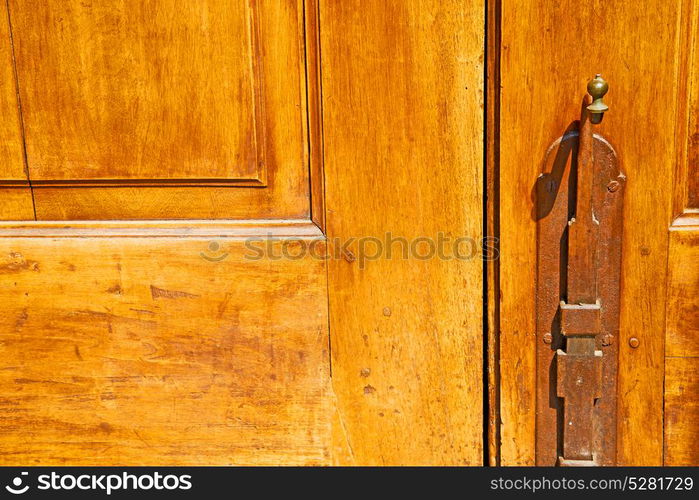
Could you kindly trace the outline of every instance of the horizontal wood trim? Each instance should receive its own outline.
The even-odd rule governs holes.
[[[84,187],[157,187],[180,186],[215,186],[258,187],[266,187],[266,181],[255,178],[247,179],[196,179],[191,179],[70,179],[66,180],[58,179],[50,179],[32,180],[32,186],[37,188],[44,187],[67,187],[71,188]],[[16,185],[21,182],[13,179],[0,179],[0,187],[10,187]]]
[[[312,222],[307,220],[253,220],[223,221],[187,220],[186,221],[74,221],[63,223],[38,221],[25,223],[0,221],[0,238],[44,237],[55,238],[64,237],[68,238],[81,237],[97,238],[110,237],[141,237],[145,238],[166,237],[183,237],[196,238],[207,237],[240,238],[256,237],[267,238],[324,238],[323,232]]]
[[[670,228],[671,231],[682,230],[699,231],[699,209],[688,209],[674,220]]]
[[[37,220],[117,220],[140,219],[230,219],[309,218],[310,212],[308,185],[299,190],[285,184],[284,178],[270,179],[270,187],[264,189],[214,186],[177,186],[99,187],[84,186],[80,187],[55,187],[41,186],[33,188]],[[308,181],[307,171],[299,172]]]

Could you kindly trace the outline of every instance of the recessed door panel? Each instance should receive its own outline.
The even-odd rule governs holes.
[[[152,218],[284,218],[309,216],[309,200],[305,98],[302,2],[250,0],[160,1],[83,2],[73,0],[30,3],[12,0],[9,6],[19,91],[22,107],[28,170],[34,190],[38,219]]]

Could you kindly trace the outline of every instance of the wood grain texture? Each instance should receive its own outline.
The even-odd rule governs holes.
[[[483,219],[483,110],[484,4],[480,2],[402,1],[325,1],[320,6],[327,237],[340,240],[338,258],[329,262],[329,288],[333,382],[338,408],[335,450],[335,463],[402,465],[483,464],[483,265],[479,254],[464,260],[401,258],[401,242],[392,246],[392,256],[363,262],[376,249],[365,239],[364,253],[358,240],[341,249],[350,238],[385,237],[387,233],[410,240],[421,237],[437,239],[440,231],[452,241],[460,237],[471,238],[479,250]]]
[[[89,220],[186,219],[230,219],[309,218],[308,185],[299,190],[285,187],[282,178],[273,181],[277,187],[260,188],[183,186],[171,187],[58,187],[34,186],[33,190],[38,220]]]
[[[697,47],[699,40],[699,3],[695,0],[684,0],[680,34],[679,67],[677,80],[678,88],[678,104],[676,130],[677,157],[673,187],[673,217],[679,217],[689,209],[699,210],[699,180],[697,180],[699,170],[699,86],[697,82],[699,75],[699,51]]]
[[[695,466],[699,464],[699,449],[696,444],[699,437],[699,216],[699,182],[698,178],[699,158],[699,86],[696,81],[699,76],[699,1],[687,0],[683,2],[679,59],[677,125],[676,123],[677,157],[673,187],[673,221],[669,234],[669,249],[667,274],[664,403],[664,465],[684,465]]]
[[[29,171],[36,189],[37,213],[41,219],[152,218],[227,218],[304,217],[310,214],[303,30],[303,3],[299,0],[270,1],[264,0],[210,0],[186,3],[125,0],[117,3],[67,1],[50,1],[34,7],[19,1],[9,2],[25,125]]]
[[[667,301],[666,356],[671,357],[689,356],[699,358],[699,219],[695,219],[696,226],[674,226],[670,232]]]
[[[4,362],[0,374],[0,462],[4,465],[62,465],[319,464],[329,463],[330,425],[329,364],[327,322],[326,274],[323,259],[246,259],[251,253],[236,230],[220,232],[218,238],[183,231],[179,236],[127,237],[92,228],[92,237],[0,237],[0,272],[4,284],[0,289],[0,354]],[[303,237],[274,242],[274,250],[286,245],[292,253],[313,240],[324,246],[323,236]]]
[[[42,2],[34,5],[12,0],[10,7],[27,138],[28,159],[33,180],[154,179],[257,179],[264,168],[264,119],[259,98],[260,69],[257,2],[205,0],[196,2],[156,1],[87,2],[71,0]]]
[[[28,184],[22,184],[11,187],[0,187],[0,220],[12,220],[16,221],[29,220],[34,220],[33,202],[30,188]]]
[[[665,465],[683,465],[696,466],[699,462],[699,448],[697,444],[699,437],[699,259],[699,217],[685,217],[675,221],[670,231],[667,300],[667,315],[665,372],[664,459]]]
[[[664,429],[665,445],[665,466],[697,466],[699,462],[699,447],[696,443],[699,439],[699,357],[690,357],[686,358],[667,358],[665,362],[665,425]]]
[[[11,35],[7,18],[7,5],[3,2],[0,6],[0,181],[27,181],[23,158],[23,147],[21,126],[17,96],[17,90],[14,72]]]
[[[318,0],[304,0],[305,23],[307,100],[308,112],[309,148],[309,158],[311,189],[311,213],[312,219],[321,229],[325,230],[325,190],[323,155],[322,99],[321,76],[320,26],[319,21],[319,5]]]
[[[675,156],[675,121],[676,117],[679,29],[682,13],[682,3],[651,0],[640,10],[636,4],[619,0],[583,2],[568,1],[556,2],[503,0],[501,25],[500,204],[501,364],[502,464],[507,465],[531,465],[534,460],[534,435],[549,429],[535,429],[534,379],[535,367],[535,318],[536,226],[533,214],[533,190],[547,147],[577,119],[588,79],[600,72],[611,86],[605,100],[611,107],[599,129],[619,153],[621,166],[628,178],[624,210],[620,344],[618,459],[619,464],[649,465],[662,463],[662,409],[665,312],[664,308],[667,255],[667,229],[671,221],[672,173]],[[628,339],[634,335],[641,341],[638,349],[629,348]],[[590,36],[589,26],[594,26],[594,36]],[[657,106],[660,97],[665,105]]]
[[[678,134],[679,139],[686,142],[686,155],[683,164],[685,182],[679,184],[685,186],[684,193],[686,201],[683,208],[699,209],[699,46],[699,0],[687,0],[687,14],[683,26],[688,32],[688,38],[685,43],[687,69],[684,73],[682,81],[687,82],[684,89],[688,95],[686,101],[680,103],[684,110],[680,117],[687,120],[686,134]]]
[[[7,5],[3,2],[0,6],[0,220],[34,220],[33,202],[24,163],[23,150],[23,141],[12,52],[12,41],[7,20]]]

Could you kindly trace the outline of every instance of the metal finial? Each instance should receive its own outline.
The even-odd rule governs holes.
[[[587,85],[587,91],[592,96],[593,102],[586,108],[590,114],[590,122],[594,124],[599,124],[602,120],[604,113],[610,108],[603,102],[603,96],[609,91],[609,84],[602,78],[600,74],[596,74],[595,78],[589,81]]]

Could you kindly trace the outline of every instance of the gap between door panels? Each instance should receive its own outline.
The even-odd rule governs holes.
[[[484,379],[487,389],[487,395],[484,399],[484,435],[485,463],[491,466],[501,466],[500,455],[501,434],[500,397],[500,314],[499,301],[500,293],[499,258],[500,216],[499,212],[500,192],[499,180],[500,94],[501,0],[486,0],[485,27],[485,65],[484,69],[486,85],[484,141],[484,245],[491,240],[496,258],[483,260],[484,274],[484,349],[487,361]]]

